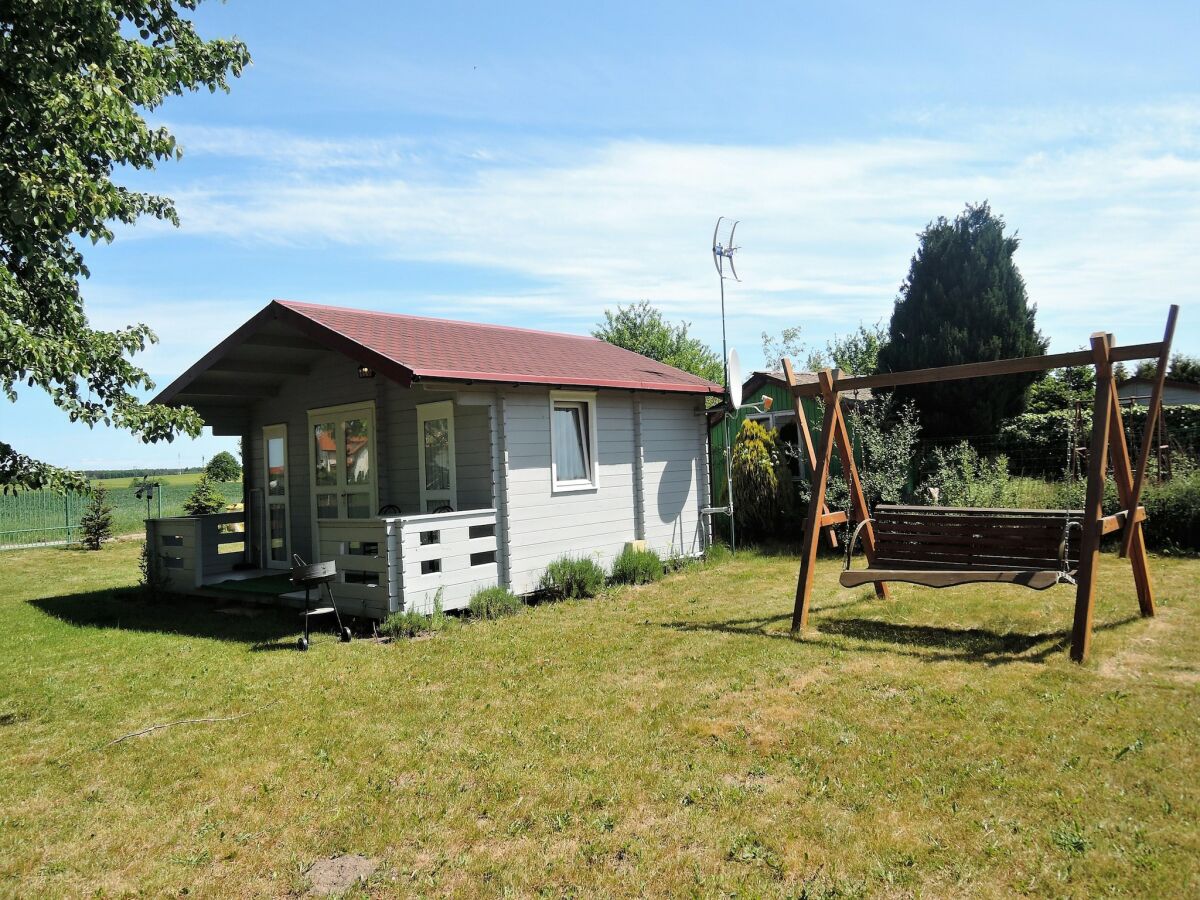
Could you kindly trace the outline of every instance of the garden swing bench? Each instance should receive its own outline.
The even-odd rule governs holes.
[[[1102,536],[1121,530],[1120,556],[1130,558],[1142,616],[1154,616],[1155,608],[1142,527],[1146,512],[1139,503],[1153,441],[1144,439],[1135,468],[1130,460],[1112,368],[1115,363],[1157,357],[1158,366],[1143,434],[1152,434],[1160,409],[1164,381],[1179,307],[1172,305],[1162,342],[1116,347],[1110,334],[1093,334],[1090,350],[857,377],[835,377],[831,369],[821,372],[816,383],[798,384],[789,360],[782,360],[807,448],[812,446],[801,402],[805,397],[819,397],[825,402],[819,451],[809,449],[812,477],[792,623],[792,634],[799,635],[807,623],[819,532],[845,522],[857,523],[847,546],[847,565],[839,580],[844,588],[873,584],[878,597],[888,597],[887,583],[902,582],[937,588],[976,583],[1015,584],[1040,591],[1062,583],[1077,587],[1070,656],[1080,663],[1086,658],[1091,640],[1097,559]],[[1095,365],[1095,392],[1085,502],[1082,510],[1027,510],[879,504],[871,515],[854,460],[840,396],[845,391],[1025,373],[1079,365]],[[850,510],[830,513],[825,503],[830,464],[835,445],[850,492]],[[1105,517],[1102,507],[1110,454],[1121,511]],[[865,569],[850,569],[850,555],[860,539],[868,564]]]

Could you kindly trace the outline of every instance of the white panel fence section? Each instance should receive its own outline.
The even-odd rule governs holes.
[[[405,609],[426,613],[433,611],[439,590],[443,610],[464,609],[475,591],[498,584],[496,510],[487,509],[435,514],[405,516],[398,519],[400,526],[401,593]]]
[[[339,609],[344,613],[381,619],[398,607],[399,592],[397,540],[399,520],[395,518],[372,518],[366,519],[318,521],[320,559],[309,562],[336,562],[338,574],[337,582],[332,586]]]
[[[219,576],[232,572],[245,557],[245,533],[241,530],[234,530],[232,526],[241,526],[244,520],[242,512],[228,512],[203,516],[154,519],[146,520],[148,551],[152,577],[167,590],[187,592],[217,580]]]

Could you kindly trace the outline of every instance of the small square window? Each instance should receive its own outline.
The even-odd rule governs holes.
[[[551,445],[553,485],[555,489],[575,490],[597,487],[595,416],[595,395],[551,391]]]
[[[425,560],[421,562],[421,575],[441,573],[441,559],[433,559],[431,560]]]

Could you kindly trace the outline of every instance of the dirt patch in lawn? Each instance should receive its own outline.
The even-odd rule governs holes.
[[[375,859],[353,854],[349,854],[320,860],[314,863],[306,874],[309,885],[307,896],[335,896],[343,893],[361,882],[365,882],[378,868],[379,862]]]

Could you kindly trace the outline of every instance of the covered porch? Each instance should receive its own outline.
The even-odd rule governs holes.
[[[380,619],[399,609],[430,613],[438,603],[446,610],[465,608],[475,590],[499,584],[495,509],[400,516],[386,516],[318,522],[319,560],[336,562],[339,576],[332,588],[342,613]],[[152,582],[169,592],[219,597],[229,596],[300,605],[305,595],[289,584],[286,572],[261,566],[251,557],[252,547],[246,538],[250,530],[233,530],[238,525],[249,526],[242,512],[147,520],[148,555]]]
[[[273,303],[166,388],[156,401],[195,407],[215,434],[239,437],[243,456],[244,512],[148,521],[147,530],[155,576],[173,591],[239,594],[286,602],[304,602],[286,580],[296,554],[308,562],[335,561],[339,572],[334,588],[339,605],[347,613],[382,618],[394,610],[431,610],[439,591],[444,609],[462,608],[476,589],[504,582],[502,469],[496,391],[488,386],[421,380],[398,364],[286,305]]]

